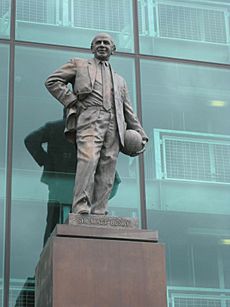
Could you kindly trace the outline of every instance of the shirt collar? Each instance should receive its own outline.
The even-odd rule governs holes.
[[[102,61],[96,58],[94,58],[95,62],[97,65],[101,63],[104,63],[106,65],[104,66],[109,66],[109,61]]]

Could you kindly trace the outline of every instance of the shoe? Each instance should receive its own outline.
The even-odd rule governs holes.
[[[73,213],[78,214],[90,214],[90,208],[87,203],[87,201],[84,201],[80,203],[76,205],[77,206],[73,209]]]
[[[104,209],[93,209],[91,212],[92,215],[107,215],[108,213],[108,211]]]

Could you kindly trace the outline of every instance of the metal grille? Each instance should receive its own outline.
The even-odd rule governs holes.
[[[202,181],[223,182],[230,183],[230,143],[226,142],[221,143],[208,140],[200,140],[185,138],[167,137],[163,137],[163,144],[165,175],[166,179],[178,179]]]
[[[0,2],[0,18],[5,17],[7,14],[8,16],[9,18],[10,12],[10,6],[9,2],[11,1],[7,0],[3,0],[1,1]]]
[[[11,282],[11,285],[9,295],[9,307],[34,307],[35,301],[35,285],[34,278],[27,278],[26,282],[24,284],[23,281],[16,280]]]
[[[201,288],[193,288],[167,287],[168,297],[168,307],[230,307],[230,291],[226,289],[219,289],[211,288],[213,289]]]
[[[174,299],[174,303],[173,306],[176,307],[224,307],[222,306],[228,307],[230,306],[230,302],[229,300],[227,301],[224,299],[219,299],[201,298],[195,298],[197,297],[191,298],[179,298],[179,297]]]
[[[56,18],[55,5],[56,1],[48,0],[20,0],[17,4],[16,16],[18,21],[24,21],[32,23],[49,24],[56,24]]]
[[[156,175],[156,179],[170,179],[175,180],[198,181],[220,183],[230,183],[230,140],[229,136],[221,135],[196,133],[187,131],[182,131],[158,129],[154,129],[154,144]]]
[[[132,9],[130,6],[130,1],[118,0],[114,1],[114,0],[81,0],[77,1],[73,1],[74,13],[74,27],[86,28],[90,29],[104,31],[102,30],[117,32],[124,31],[126,27],[130,26],[132,21],[131,16]]]
[[[200,7],[194,7],[174,5],[162,4],[158,4],[157,10],[158,16],[158,34],[160,37],[173,38],[196,41],[200,41],[216,43],[226,43],[227,41],[225,19],[225,12],[221,10],[216,10],[212,8]]]
[[[217,181],[222,182],[230,182],[230,151],[229,146],[219,144],[213,146],[215,161],[214,160],[215,166],[215,176]]]
[[[35,294],[35,281],[34,277],[30,277],[32,278],[27,278],[26,283],[22,280],[11,279],[10,285],[9,296],[9,307],[34,307],[35,301],[34,302]],[[2,302],[3,296],[3,281],[4,280],[0,279],[0,307]]]
[[[146,0],[138,0],[138,11],[139,29],[139,34],[141,35],[145,35],[150,36],[155,34],[154,29],[154,21],[153,14],[154,16],[154,11],[148,7],[148,2],[147,4]]]
[[[166,178],[182,179],[195,180],[199,180],[210,181],[212,178],[211,171],[211,167],[209,151],[209,145],[205,143],[198,143],[188,140],[166,139],[164,140],[165,162],[165,168]]]
[[[72,27],[76,27],[90,29],[94,30],[119,32],[124,31],[132,24],[132,9],[130,5],[130,1],[120,0],[115,1],[111,0],[67,0],[69,1],[61,0],[20,0],[17,4],[17,20],[33,23],[62,25]],[[131,32],[128,28],[126,32]]]
[[[174,307],[222,307],[222,304],[220,300],[219,299],[215,299],[201,298],[202,299],[196,298],[175,298],[174,303]]]

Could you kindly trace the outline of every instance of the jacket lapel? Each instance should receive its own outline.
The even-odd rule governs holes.
[[[116,101],[117,87],[117,81],[116,76],[112,68],[112,66],[109,67],[111,67],[111,71],[112,79],[113,86],[114,92],[113,90],[114,98],[115,103]]]
[[[88,69],[91,82],[92,88],[93,88],[96,76],[96,64],[94,59],[89,59],[88,62]]]

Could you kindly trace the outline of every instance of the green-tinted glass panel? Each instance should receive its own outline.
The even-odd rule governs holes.
[[[167,273],[168,281],[169,301],[175,306],[223,306],[229,299],[230,290],[229,283],[229,267],[230,251],[229,247],[230,231],[230,209],[229,205],[230,193],[230,127],[229,123],[230,109],[229,69],[224,69],[174,63],[142,60],[141,65],[141,78],[143,109],[143,122],[150,139],[145,155],[145,177],[148,218],[148,227],[159,230],[160,240],[166,244]]]
[[[46,78],[57,68],[73,57],[92,57],[91,54],[80,54],[36,48],[16,47],[15,62],[15,96],[14,119],[13,168],[12,209],[12,217],[11,268],[11,298],[12,304],[17,301],[18,307],[28,296],[29,300],[33,300],[34,289],[33,280],[35,267],[42,249],[45,235],[49,233],[56,222],[63,222],[71,207],[75,171],[75,147],[66,141],[63,134],[64,126],[62,106],[49,94],[44,85]],[[121,154],[118,161],[117,170],[121,179],[117,194],[111,200],[109,207],[110,215],[139,216],[139,190],[137,166],[137,159],[131,159]],[[129,87],[132,99],[135,93],[134,66],[134,59],[115,57],[111,61],[114,69],[126,78]],[[46,225],[47,209],[49,214],[49,223]]]
[[[0,62],[0,120],[1,124],[0,137],[0,184],[1,188],[0,191],[0,305],[2,304],[3,292],[3,275],[4,253],[4,241],[5,233],[4,229],[5,221],[4,219],[5,215],[5,202],[6,166],[6,153],[7,119],[8,85],[9,61],[9,47],[1,44],[0,47],[0,55],[1,53]]]
[[[68,1],[62,0],[25,0],[23,1],[17,1],[17,22],[16,35],[17,39],[30,41],[73,46],[89,48],[92,39],[97,32],[106,32],[112,35],[116,42],[118,51],[133,52],[133,34],[132,11],[132,0],[120,0],[116,1],[110,0],[72,0]]]
[[[10,14],[11,16],[10,7],[10,0],[0,0],[0,38],[9,38],[10,34]]]
[[[161,56],[181,58],[224,63],[229,63],[230,59],[229,57],[230,27],[230,5],[229,1],[203,0],[138,0],[139,31],[140,45],[141,53]]]

